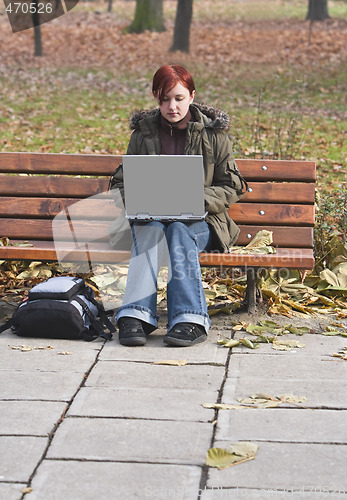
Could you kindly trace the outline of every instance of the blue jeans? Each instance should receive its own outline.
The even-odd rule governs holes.
[[[116,321],[122,317],[134,317],[149,323],[155,329],[158,323],[157,306],[157,277],[161,266],[168,265],[167,301],[168,319],[167,327],[169,331],[176,323],[187,322],[199,324],[208,332],[210,324],[202,281],[199,259],[199,251],[210,249],[212,237],[208,224],[204,221],[187,223],[179,222],[164,223],[157,221],[146,223],[134,223],[132,227],[133,243],[126,287],[122,305],[116,313]]]

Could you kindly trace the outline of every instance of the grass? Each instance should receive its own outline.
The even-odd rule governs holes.
[[[1,127],[0,146],[3,151],[91,152],[114,153],[120,154],[125,151],[129,137],[128,118],[131,110],[154,106],[150,93],[150,85],[145,77],[139,82],[136,75],[121,77],[119,82],[123,89],[121,94],[117,88],[100,92],[99,83],[113,77],[112,73],[100,74],[95,71],[96,79],[87,85],[89,72],[81,70],[75,71],[58,70],[49,76],[57,83],[46,87],[46,93],[38,92],[31,82],[16,80],[16,94],[10,94],[13,83],[10,79],[2,80],[2,94],[8,97],[0,103],[0,121]],[[329,178],[329,184],[343,181],[343,171],[330,168],[334,163],[342,165],[346,159],[346,153],[343,149],[344,122],[338,117],[343,111],[344,88],[335,81],[334,92],[331,92],[331,77],[321,78],[318,85],[297,80],[292,74],[276,75],[271,82],[260,78],[256,80],[239,77],[231,80],[219,78],[219,84],[207,75],[198,74],[196,79],[198,90],[197,101],[206,102],[224,109],[231,115],[231,134],[235,137],[237,145],[236,156],[251,155],[254,142],[254,127],[260,125],[260,139],[263,151],[274,155],[276,138],[278,143],[279,131],[283,150],[291,146],[295,152],[294,157],[319,161]],[[71,73],[78,84],[69,88]],[[260,110],[257,106],[260,91],[261,95]],[[294,131],[295,126],[295,138],[289,134]],[[322,178],[322,186],[328,186]]]

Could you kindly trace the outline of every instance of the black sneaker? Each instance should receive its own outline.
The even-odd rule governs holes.
[[[131,346],[141,346],[146,344],[147,335],[152,332],[155,328],[153,326],[146,323],[136,318],[130,317],[122,317],[118,320],[117,324],[119,331],[119,341],[122,345]]]
[[[164,343],[172,346],[181,347],[186,347],[202,342],[206,340],[207,336],[206,332],[203,326],[198,324],[192,323],[177,323],[164,337]]]

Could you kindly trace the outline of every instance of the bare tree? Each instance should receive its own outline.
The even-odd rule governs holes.
[[[306,20],[314,21],[318,21],[326,19],[330,17],[328,13],[328,0],[309,0],[308,8],[308,12],[306,18]]]
[[[193,13],[193,0],[178,0],[176,14],[174,34],[173,43],[169,51],[174,51],[178,50],[184,52],[189,52],[190,27],[191,25]]]
[[[34,2],[35,8],[32,14],[32,21],[34,29],[34,55],[37,56],[42,56],[42,47],[41,32],[40,19],[40,15],[38,11],[38,0],[34,0]]]
[[[126,31],[130,33],[140,33],[146,30],[158,32],[165,31],[166,29],[164,25],[163,18],[163,0],[136,0],[136,6],[134,19],[128,27]]]

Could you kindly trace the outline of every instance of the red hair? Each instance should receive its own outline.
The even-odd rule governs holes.
[[[195,88],[194,82],[192,76],[188,70],[184,67],[180,65],[165,65],[158,69],[153,78],[152,91],[154,96],[158,99],[160,104],[161,104],[165,95],[178,83],[182,84],[186,88],[187,88],[191,96]]]

